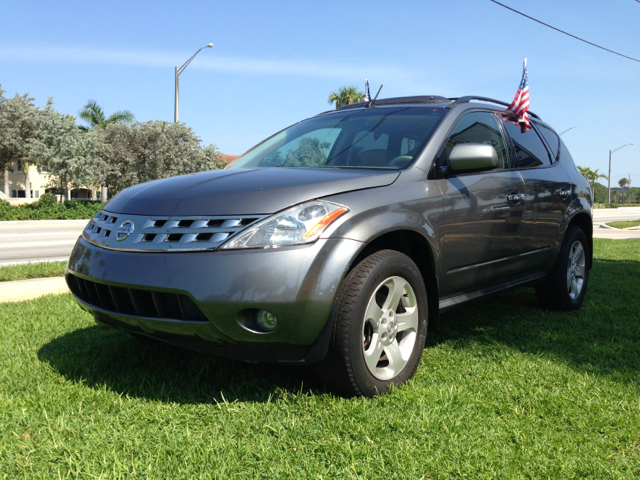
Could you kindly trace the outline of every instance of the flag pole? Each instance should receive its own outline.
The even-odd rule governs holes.
[[[525,58],[524,61],[524,68],[528,67],[527,66],[527,58]]]

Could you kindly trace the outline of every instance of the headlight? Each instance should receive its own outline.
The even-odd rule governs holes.
[[[346,207],[323,201],[312,201],[291,208],[267,218],[258,223],[249,230],[220,247],[224,249],[261,248],[312,243],[317,240],[325,229],[340,216],[349,211]]]

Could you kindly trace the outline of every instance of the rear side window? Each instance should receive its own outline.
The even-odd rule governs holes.
[[[528,168],[548,166],[552,163],[550,155],[542,140],[533,128],[522,133],[520,127],[514,123],[505,121],[504,124],[513,144],[517,165],[518,168]]]
[[[473,112],[463,117],[458,121],[450,135],[439,158],[439,164],[444,167],[449,165],[449,156],[452,150],[456,145],[469,143],[476,144],[485,144],[492,145],[496,150],[498,157],[498,169],[505,169],[509,168],[508,158],[505,143],[498,123],[494,115],[488,112]]]
[[[536,126],[549,147],[554,161],[558,158],[560,141],[558,135],[554,131],[547,127],[543,125],[536,123]]]

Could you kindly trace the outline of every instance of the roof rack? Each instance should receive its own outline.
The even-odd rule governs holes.
[[[509,108],[510,104],[502,101],[486,97],[478,96],[462,96],[464,97],[452,98],[447,99],[454,102],[445,108],[452,108],[456,105],[464,103],[469,103],[473,100],[475,100],[487,102],[505,106]],[[528,110],[528,114],[535,118],[540,119],[538,115]]]
[[[398,97],[381,99],[375,100],[375,106],[385,105],[406,104],[426,104],[447,103],[450,99],[441,96],[434,95],[430,96],[418,96]],[[355,108],[365,107],[371,102],[361,102],[342,106],[336,110]]]

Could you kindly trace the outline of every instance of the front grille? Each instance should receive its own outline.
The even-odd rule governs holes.
[[[121,214],[113,214],[105,211],[101,211],[93,217],[83,232],[83,237],[90,242],[104,247],[122,250],[153,251],[178,251],[211,250],[215,249],[241,231],[265,217],[264,215],[191,217],[181,216],[152,216]],[[127,236],[117,233],[117,228],[126,222],[134,230]]]
[[[208,320],[204,314],[193,301],[187,295],[112,286],[85,279],[73,274],[68,274],[68,283],[73,294],[87,304],[112,312],[120,314],[163,319],[207,322]]]
[[[104,238],[110,236],[112,231],[116,228],[115,221],[116,223],[118,217],[99,212],[90,222],[85,229],[85,231],[88,235],[97,239],[101,237]]]

